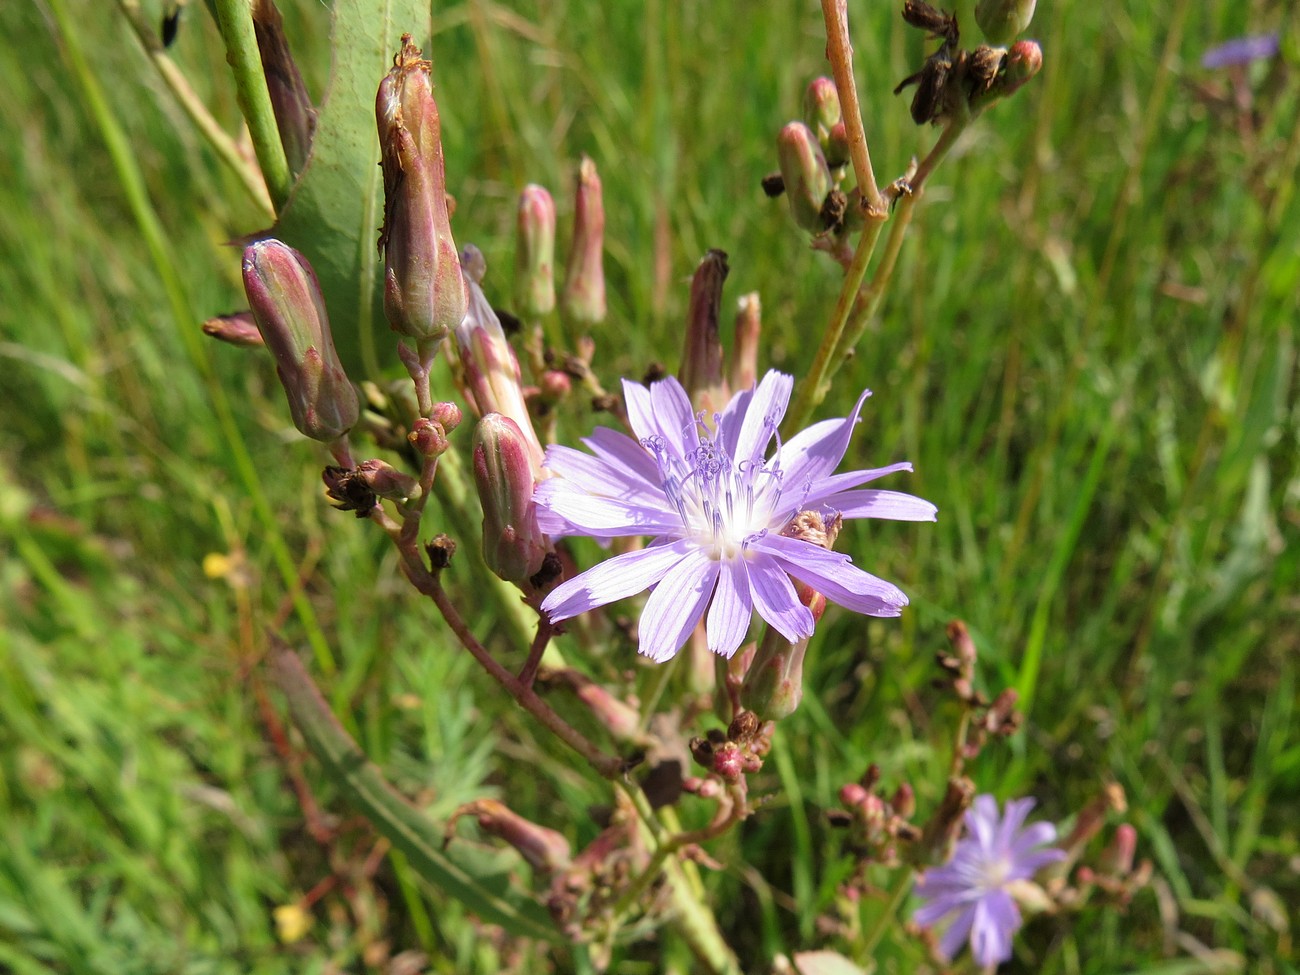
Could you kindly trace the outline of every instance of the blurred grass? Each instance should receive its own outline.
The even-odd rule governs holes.
[[[819,813],[871,761],[916,784],[924,808],[938,797],[951,718],[925,690],[948,618],[963,617],[977,637],[986,687],[1019,686],[1031,707],[1028,729],[1009,749],[989,749],[973,771],[983,789],[1038,797],[1043,815],[1061,820],[1112,779],[1121,783],[1182,935],[1171,942],[1154,893],[1141,893],[1128,913],[1034,923],[1013,971],[1209,971],[1209,953],[1236,971],[1294,972],[1285,925],[1300,924],[1300,735],[1296,735],[1298,432],[1294,327],[1300,283],[1296,72],[1281,60],[1245,73],[1253,104],[1234,109],[1228,75],[1197,66],[1211,42],[1282,26],[1285,4],[1179,1],[1170,5],[1043,3],[1033,27],[1047,54],[1043,76],[985,116],[928,188],[880,321],[841,376],[825,415],[874,388],[854,456],[874,464],[908,457],[918,469],[904,487],[940,505],[938,525],[855,524],[840,546],[914,597],[902,624],[829,614],[815,645],[808,692],[759,785],[780,795],[716,853],[735,867],[715,879],[720,915],[747,962],[815,943],[812,911],[790,912],[789,892],[826,909],[843,874],[838,841]],[[313,841],[257,702],[263,631],[326,642],[340,673],[327,689],[366,749],[403,789],[442,814],[469,798],[508,788],[513,806],[587,840],[597,828],[577,813],[603,798],[499,701],[401,582],[380,538],[322,506],[314,472],[322,457],[290,433],[271,369],[237,350],[192,342],[198,320],[241,304],[233,237],[257,228],[237,183],[193,134],[110,5],[77,5],[76,38],[128,141],[163,248],[150,253],[130,194],[71,70],[67,40],[44,5],[0,4],[0,295],[2,527],[0,682],[0,966],[19,972],[381,970],[386,950],[425,949],[435,971],[498,971],[504,960],[399,862],[366,867],[375,843],[307,764],[305,773],[341,833],[327,846]],[[799,371],[832,304],[838,276],[758,191],[778,126],[793,115],[824,48],[816,4],[498,4],[467,0],[435,11],[433,53],[460,239],[480,245],[492,269],[510,266],[514,192],[528,179],[551,186],[566,222],[571,165],[582,151],[597,159],[605,185],[611,322],[596,363],[605,382],[677,360],[688,275],[707,246],[730,253],[728,296],[762,292],[767,364]],[[877,172],[888,179],[929,142],[889,90],[922,56],[889,2],[850,5],[865,114]],[[172,53],[229,131],[238,117],[214,27],[192,3]],[[283,6],[310,87],[320,93],[328,68],[327,11],[306,1]],[[302,941],[281,943],[271,913],[331,875],[348,878],[349,895],[325,894]],[[914,949],[883,945],[884,968],[910,971]],[[209,553],[231,559],[224,577],[204,574]],[[628,970],[654,970],[654,955],[638,948]],[[519,763],[545,763],[549,778],[516,775]],[[267,508],[251,502],[245,452]],[[168,294],[162,263],[177,270],[181,291]]]

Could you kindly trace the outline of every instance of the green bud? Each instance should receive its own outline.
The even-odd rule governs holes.
[[[243,259],[243,280],[254,317],[265,344],[275,357],[278,375],[284,387],[295,426],[306,436],[327,443],[338,439],[358,421],[359,400],[341,365],[332,340],[323,298],[314,272],[305,257],[279,240],[266,239],[247,246]]]
[[[823,206],[834,185],[824,153],[815,135],[809,127],[799,122],[790,122],[778,134],[778,156],[781,174],[792,214],[798,226],[812,233],[820,233],[827,228],[823,216]]]
[[[289,48],[281,16],[273,0],[253,0],[251,10],[255,34],[273,111],[290,170],[296,175],[304,169],[309,157],[317,123],[317,113]]]
[[[565,286],[561,298],[561,308],[564,318],[583,327],[601,323],[606,317],[606,298],[603,268],[603,240],[605,219],[603,205],[601,181],[593,161],[584,155],[579,167],[576,189],[573,237],[566,272]]]
[[[678,378],[698,410],[725,406],[725,391],[723,387],[723,351],[720,339],[721,292],[729,270],[726,252],[712,248],[700,262],[692,279],[685,342]]]
[[[488,413],[476,426],[473,439],[473,465],[475,481],[484,514],[483,527],[483,554],[486,564],[497,575],[508,582],[523,583],[539,571],[547,549],[545,537],[538,528],[532,498],[535,481],[535,471],[527,439],[513,420],[496,413]]]
[[[384,225],[378,242],[385,258],[385,312],[394,330],[416,340],[437,341],[460,322],[466,311],[467,295],[450,226],[439,117],[431,86],[430,65],[412,43],[409,35],[403,35],[402,46],[392,69],[379,86],[376,109],[385,191]]]
[[[817,77],[810,83],[804,94],[803,108],[804,122],[816,134],[824,152],[830,153],[828,144],[832,129],[838,124],[842,124],[842,113],[837,89],[833,80],[826,77]]]
[[[517,312],[531,318],[539,318],[553,311],[556,301],[554,282],[554,261],[556,222],[555,204],[549,192],[541,185],[529,184],[520,194],[517,219],[515,285]]]
[[[1027,29],[1035,12],[1036,0],[978,0],[975,11],[976,23],[990,44],[1003,46]]]

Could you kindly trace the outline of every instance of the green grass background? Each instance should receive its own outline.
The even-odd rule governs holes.
[[[839,546],[914,597],[901,624],[829,613],[813,645],[805,698],[757,785],[777,798],[712,852],[730,866],[710,880],[722,925],[753,972],[775,953],[835,943],[816,928],[847,868],[821,810],[873,760],[889,782],[912,780],[926,810],[940,795],[953,716],[928,687],[947,619],[964,618],[977,638],[984,687],[1018,686],[1030,712],[1025,734],[985,753],[971,771],[984,791],[1038,797],[1041,815],[1061,822],[1111,780],[1121,783],[1157,882],[1129,908],[1034,922],[1009,970],[1053,973],[1287,971],[1300,898],[1300,739],[1295,730],[1300,492],[1295,326],[1300,289],[1299,108],[1294,52],[1233,77],[1198,66],[1207,45],[1240,34],[1284,27],[1289,5],[1268,0],[1106,4],[1043,0],[1034,24],[1047,64],[1036,81],[983,117],[928,187],[883,311],[821,413],[841,412],[864,385],[875,390],[851,456],[865,467],[905,458],[917,465],[905,486],[940,506],[938,525],[855,524]],[[259,659],[268,630],[328,651],[337,673],[322,678],[336,711],[395,782],[441,817],[467,799],[496,794],[580,842],[596,832],[586,807],[608,799],[502,701],[400,579],[378,532],[326,508],[317,489],[322,452],[293,434],[268,361],[199,340],[199,321],[242,304],[234,237],[257,228],[255,211],[179,111],[110,3],[74,3],[76,40],[107,100],[105,117],[92,111],[57,18],[41,1],[0,4],[0,464],[0,969],[22,973],[386,971],[385,951],[423,950],[435,972],[543,970],[542,958],[507,959],[396,858],[365,863],[374,841],[304,757],[302,773],[341,835],[327,846],[313,840],[263,719]],[[550,185],[567,220],[569,174],[583,151],[598,161],[606,193],[610,315],[595,364],[605,383],[678,359],[688,274],[708,246],[730,253],[729,297],[762,292],[765,365],[798,372],[810,361],[840,278],[757,186],[774,164],[774,137],[824,63],[820,12],[812,2],[460,2],[435,8],[434,64],[459,241],[477,242],[494,268],[509,268],[514,195],[526,180]],[[890,90],[924,55],[890,1],[850,3],[863,108],[878,176],[888,180],[932,140]],[[172,54],[230,132],[239,117],[215,27],[193,3]],[[311,91],[323,90],[329,66],[327,8],[306,0],[283,7]],[[278,940],[271,912],[333,874],[342,881],[316,904],[308,936],[289,946]],[[620,970],[690,969],[672,941],[632,949]],[[900,937],[880,947],[882,970],[912,971],[920,955]],[[129,166],[108,153],[103,117],[126,133]],[[202,570],[209,553],[230,555],[237,569],[216,580]],[[160,248],[148,247],[140,201],[161,229]],[[468,602],[485,633],[493,610]]]

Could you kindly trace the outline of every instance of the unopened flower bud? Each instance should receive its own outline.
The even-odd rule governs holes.
[[[729,781],[736,781],[746,771],[744,759],[740,748],[732,742],[726,742],[714,750],[712,765],[712,770],[720,777]]]
[[[356,469],[356,473],[373,493],[379,497],[398,502],[405,502],[419,493],[419,482],[415,477],[398,470],[382,460],[372,459],[361,463]]]
[[[457,404],[447,401],[434,403],[429,414],[429,419],[441,426],[448,435],[458,427],[462,419],[462,412]]]
[[[556,225],[556,208],[550,193],[540,185],[530,184],[520,193],[516,230],[515,298],[518,314],[532,318],[539,318],[549,314],[555,308],[554,260]]]
[[[734,336],[728,370],[730,389],[734,392],[755,388],[761,332],[761,303],[758,291],[741,296],[738,302],[734,325]]]
[[[720,336],[721,297],[724,283],[729,272],[726,253],[712,248],[699,263],[692,280],[684,348],[679,373],[679,380],[697,409],[711,410],[724,404],[727,397],[723,384],[723,352]]]
[[[636,743],[644,738],[640,726],[641,721],[639,711],[614,695],[608,689],[576,670],[566,669],[546,672],[545,679],[548,684],[560,684],[571,689],[578,698],[590,711],[600,725],[607,729],[615,740],[624,743]]]
[[[839,789],[839,800],[845,807],[850,808],[858,806],[865,801],[870,793],[859,783],[847,783]]]
[[[274,116],[290,170],[296,175],[304,169],[308,160],[317,123],[317,113],[289,48],[281,16],[273,0],[253,0],[251,8],[254,30]]]
[[[385,192],[384,224],[379,243],[385,258],[384,310],[393,329],[416,340],[437,341],[464,318],[468,299],[450,226],[439,117],[432,91],[429,65],[407,35],[403,35],[402,48],[394,60],[394,67],[379,85],[376,108]]]
[[[567,868],[571,861],[570,845],[563,835],[525,819],[497,800],[481,799],[462,806],[448,821],[446,837],[449,842],[455,822],[463,815],[472,815],[484,831],[505,841],[515,848],[534,869],[549,874]]]
[[[896,815],[904,819],[910,819],[915,812],[916,806],[914,789],[907,783],[900,783],[890,801],[890,805]]]
[[[583,326],[598,324],[606,318],[606,299],[603,260],[604,213],[601,182],[593,160],[584,156],[579,167],[576,190],[573,237],[566,272],[566,278],[561,301],[561,310],[566,319]]]
[[[228,344],[244,347],[260,347],[265,345],[252,312],[237,312],[229,314],[216,316],[202,323],[202,331],[211,337]]]
[[[467,399],[480,418],[493,412],[512,419],[527,443],[530,460],[536,474],[541,470],[543,452],[527,409],[518,362],[497,316],[476,280],[467,277],[466,282],[470,297],[467,313],[454,330],[459,356],[458,380]],[[465,257],[467,268],[482,259],[477,248],[467,247]]]
[[[760,644],[754,660],[745,677],[740,696],[742,705],[763,720],[776,721],[794,712],[802,700],[802,666],[810,637],[793,644],[788,641],[774,628],[769,626]],[[802,583],[796,582],[795,588],[800,601],[811,610],[814,622],[818,622],[826,609],[826,600],[824,596]]]
[[[832,126],[827,136],[822,142],[823,149],[828,165],[833,169],[844,166],[849,163],[851,156],[849,146],[849,141],[845,124],[841,121]]]
[[[248,245],[243,254],[243,276],[245,288],[261,337],[276,359],[278,377],[284,387],[295,427],[306,436],[327,443],[338,439],[356,423],[359,415],[359,400],[341,365],[333,343],[323,299],[316,277],[306,258],[279,240],[267,239]]]
[[[994,45],[1005,45],[1025,30],[1029,25],[1035,12],[1036,0],[978,0],[975,11],[975,20],[988,42]]]
[[[485,562],[492,571],[506,581],[522,583],[539,570],[546,552],[545,536],[538,529],[532,497],[534,486],[534,468],[528,443],[514,420],[491,412],[481,420],[475,429],[473,447],[474,476],[484,514],[483,529],[483,552]]]
[[[422,457],[434,457],[441,456],[450,447],[446,428],[434,419],[421,417],[417,419],[407,437],[408,441]]]
[[[1137,842],[1137,831],[1130,823],[1122,823],[1116,828],[1113,838],[1101,855],[1099,865],[1110,876],[1123,877],[1129,874],[1133,867]]]
[[[791,212],[797,224],[803,229],[813,233],[821,233],[827,226],[823,216],[823,206],[834,185],[824,153],[815,135],[809,127],[799,122],[790,122],[778,134],[778,158],[782,177]]]
[[[826,140],[833,126],[840,122],[840,94],[831,78],[814,78],[803,92],[803,121],[816,135],[823,148],[826,148]]]
[[[1038,73],[1042,66],[1042,50],[1036,42],[1029,40],[1015,42],[1009,49],[981,47],[969,53],[967,73],[971,87],[970,106],[973,112],[981,111],[993,102],[1009,96]]]

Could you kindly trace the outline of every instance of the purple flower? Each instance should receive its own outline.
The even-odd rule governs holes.
[[[853,566],[849,557],[788,532],[795,515],[808,511],[827,517],[935,520],[936,506],[904,493],[856,488],[883,475],[913,468],[907,463],[835,475],[868,392],[863,394],[849,417],[818,422],[767,454],[787,407],[793,377],[772,371],[755,388],[735,395],[720,414],[694,413],[687,393],[675,378],[645,386],[623,382],[629,422],[638,439],[601,427],[583,441],[592,454],[561,446],[548,447],[544,464],[557,476],[540,483],[535,495],[541,529],[551,535],[580,534],[605,539],[628,536],[652,536],[647,548],[615,556],[556,587],[541,606],[554,623],[653,587],[640,621],[640,652],[656,661],[668,660],[680,649],[707,610],[706,629],[709,649],[729,658],[743,642],[754,611],[792,643],[813,634],[813,614],[798,600],[791,576],[849,609],[875,616],[898,616],[908,600],[898,588]]]
[[[1202,56],[1201,65],[1207,69],[1214,69],[1249,63],[1250,61],[1270,58],[1276,55],[1279,49],[1279,34],[1274,33],[1265,35],[1247,36],[1233,39],[1209,49]]]
[[[965,815],[967,836],[958,842],[947,864],[925,871],[915,891],[926,903],[915,912],[913,920],[927,928],[949,915],[955,915],[940,938],[939,950],[948,960],[955,956],[968,935],[973,956],[981,966],[997,965],[1011,958],[1011,939],[1021,925],[1020,911],[1008,888],[1013,882],[1029,880],[1040,868],[1065,858],[1065,852],[1056,848],[1038,849],[1056,840],[1056,828],[1050,823],[1035,823],[1022,829],[1025,818],[1036,802],[1031,798],[1007,801],[1005,816],[999,817],[997,802],[992,795],[980,795]]]

